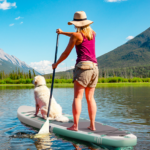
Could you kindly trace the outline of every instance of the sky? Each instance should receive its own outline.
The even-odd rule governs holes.
[[[149,20],[150,12],[150,0],[83,0],[0,0],[0,48],[4,50],[7,54],[15,56],[38,71],[44,74],[53,72],[51,66],[54,61],[54,58],[56,46],[56,36],[57,38],[56,29],[59,28],[67,32],[75,32],[75,29],[73,25],[70,26],[66,23],[73,20],[74,13],[77,11],[86,11],[87,19],[94,22],[91,26],[96,33],[96,56],[98,57],[103,55],[122,45],[150,27],[150,18]],[[66,60],[61,63],[56,70],[56,72],[61,71],[65,71],[69,69],[74,67],[76,59],[76,53],[74,48],[71,53]],[[63,35],[59,35],[58,54],[57,59],[65,49],[69,41],[69,37]]]

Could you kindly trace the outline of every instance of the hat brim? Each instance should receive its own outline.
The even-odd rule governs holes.
[[[89,25],[93,23],[93,21],[88,20],[84,20],[82,21],[72,21],[68,22],[68,25],[72,25],[72,24],[76,26],[77,27],[81,27]]]

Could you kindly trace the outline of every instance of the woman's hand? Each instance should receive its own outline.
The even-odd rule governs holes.
[[[61,29],[57,29],[56,32],[56,33],[61,34],[63,31]]]
[[[53,65],[52,63],[52,67],[53,69],[57,68],[57,63],[54,63]]]

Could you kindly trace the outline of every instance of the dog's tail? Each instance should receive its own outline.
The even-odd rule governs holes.
[[[69,120],[70,119],[65,116],[61,115],[62,116],[58,116],[58,117],[54,119],[57,121],[64,122],[68,122]]]

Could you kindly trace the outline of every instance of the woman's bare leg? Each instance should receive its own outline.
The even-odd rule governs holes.
[[[85,88],[85,94],[88,106],[88,110],[90,121],[90,126],[88,128],[91,130],[96,130],[95,125],[95,120],[97,108],[96,103],[94,98],[94,94],[95,88],[92,88],[89,87]]]
[[[83,95],[84,90],[85,88],[76,81],[74,83],[74,98],[72,106],[72,110],[74,122],[73,126],[72,126],[66,129],[70,130],[74,130],[77,131],[78,129],[78,123],[81,111],[81,102]]]

